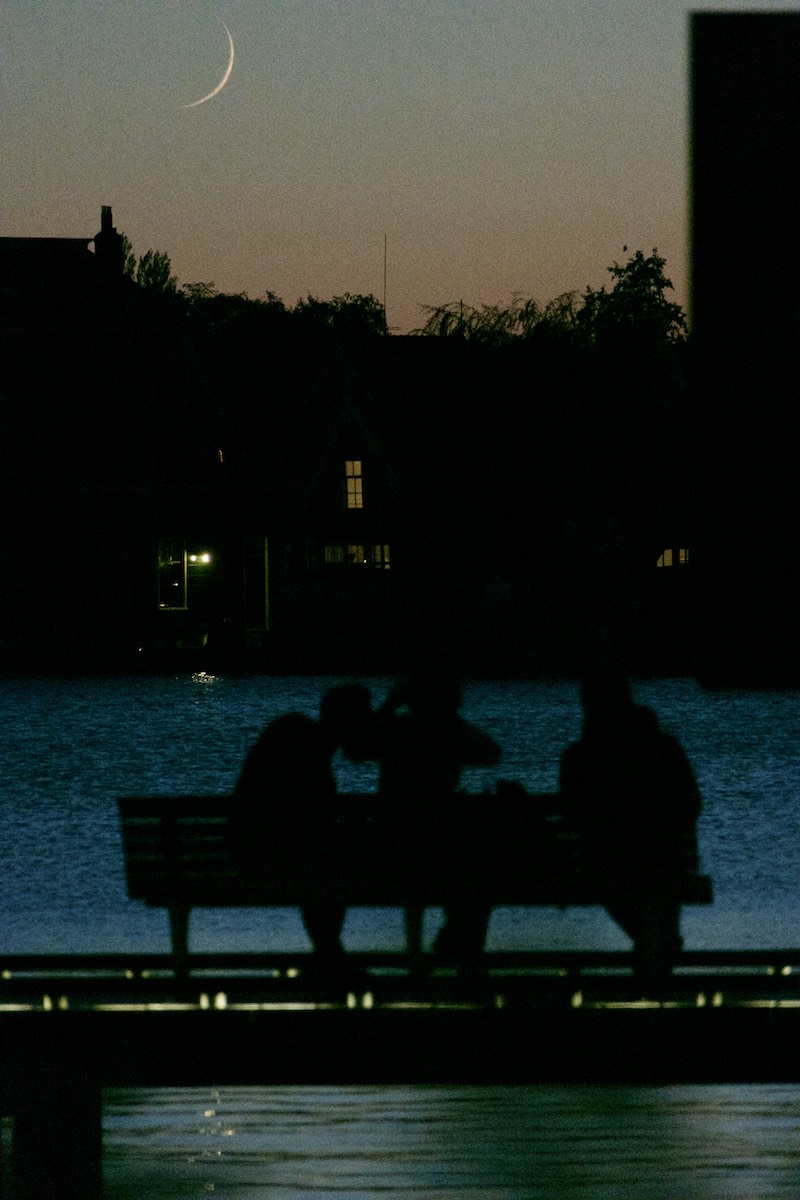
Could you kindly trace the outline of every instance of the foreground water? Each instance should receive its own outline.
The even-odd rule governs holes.
[[[108,1093],[105,1102],[106,1181],[109,1198],[219,1195],[244,1200],[379,1197],[389,1200],[555,1197],[800,1197],[800,1087],[630,1089],[531,1088],[239,1089]],[[56,681],[3,681],[0,710],[6,748],[0,804],[0,924],[5,952],[167,950],[167,918],[127,901],[114,799],[121,794],[229,791],[248,747],[268,719],[289,708],[314,713],[330,679],[186,677]],[[637,699],[651,704],[687,749],[705,798],[699,833],[703,866],[714,878],[715,904],[686,914],[683,929],[689,948],[796,946],[800,893],[800,815],[796,693],[705,692],[688,679],[637,684]],[[531,790],[555,790],[561,750],[580,730],[576,685],[516,680],[467,684],[463,712],[493,735],[505,751],[498,771],[470,773],[469,788],[490,787],[497,777],[518,780]],[[493,915],[488,943],[496,947],[618,948],[628,943],[601,910],[503,909]],[[196,949],[306,948],[297,913],[198,913],[191,939]],[[350,913],[344,939],[353,948],[401,946],[402,924],[398,911],[376,910]],[[368,791],[375,783],[373,768],[337,764],[341,787]],[[378,700],[391,681],[369,680]],[[439,916],[429,913],[429,936]]]
[[[213,1195],[235,1200],[461,1200],[790,1200],[800,1195],[800,1094],[795,1087],[558,1088],[541,1086],[512,1088],[262,1088],[110,1095],[106,1111],[106,1185],[112,1200]]]

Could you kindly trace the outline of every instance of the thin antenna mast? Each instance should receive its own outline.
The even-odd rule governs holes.
[[[387,235],[385,232],[384,237],[384,268],[383,291],[383,297],[384,317],[388,330],[387,305]]]

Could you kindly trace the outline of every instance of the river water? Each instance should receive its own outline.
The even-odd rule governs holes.
[[[326,1200],[521,1199],[528,1197],[649,1198],[800,1197],[800,1086],[592,1088],[241,1088],[108,1092],[104,1102],[105,1179],[109,1200],[215,1195],[245,1200]],[[314,714],[331,678],[186,676],[69,680],[3,680],[0,705],[5,747],[0,818],[0,924],[5,952],[165,951],[169,946],[166,915],[127,900],[114,798],[126,794],[229,791],[247,750],[267,720],[290,708]],[[681,740],[698,776],[704,802],[699,834],[702,866],[714,879],[714,906],[687,910],[682,924],[687,948],[764,948],[796,945],[800,912],[800,772],[797,743],[800,694],[793,692],[705,691],[691,680],[637,682],[633,690]],[[577,687],[572,681],[467,681],[463,712],[498,740],[504,751],[499,769],[470,772],[463,782],[472,791],[499,778],[517,780],[531,791],[556,790],[560,752],[581,729]],[[502,909],[492,916],[489,947],[625,948],[627,940],[601,910]],[[199,950],[307,947],[298,913],[245,911],[196,913],[191,944]],[[357,910],[349,914],[344,937],[351,949],[401,947],[402,915],[394,910]],[[342,790],[371,790],[375,768],[340,762],[336,769]],[[393,681],[369,679],[377,702]],[[426,928],[432,937],[440,914],[430,912]]]

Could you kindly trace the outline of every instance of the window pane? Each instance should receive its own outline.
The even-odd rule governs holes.
[[[159,546],[158,571],[158,607],[163,608],[186,608],[186,553],[184,543],[178,540],[161,542]]]

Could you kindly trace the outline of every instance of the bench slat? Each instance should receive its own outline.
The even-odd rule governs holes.
[[[414,902],[436,907],[465,896],[483,895],[491,905],[547,906],[602,905],[610,899],[607,882],[593,879],[582,869],[575,837],[561,833],[557,822],[543,820],[542,814],[557,811],[558,796],[550,793],[530,795],[518,805],[507,806],[519,835],[503,844],[501,859],[493,863],[468,851],[446,857],[425,855],[423,846],[412,864],[403,865],[368,841],[371,851],[366,858],[363,845],[348,855],[347,846],[337,851],[336,861],[317,863],[312,872],[304,861],[293,864],[285,857],[266,863],[258,878],[243,877],[231,852],[227,828],[233,801],[226,795],[127,797],[119,800],[129,897],[160,907],[203,907],[300,906],[316,898],[337,899],[350,906],[402,906]],[[689,869],[674,882],[676,901],[687,904],[711,904],[711,879]],[[487,830],[494,827],[498,809],[483,796],[459,796],[459,806],[467,818],[486,813]],[[369,813],[377,801],[376,795],[350,794],[337,798],[342,812],[355,818]]]

